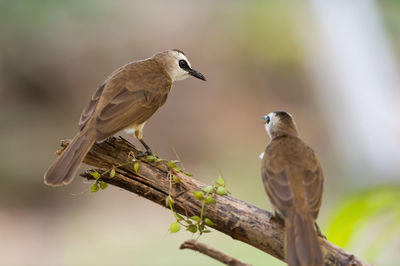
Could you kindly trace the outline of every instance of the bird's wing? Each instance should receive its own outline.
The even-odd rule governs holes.
[[[103,139],[114,134],[119,131],[133,125],[139,125],[146,121],[160,106],[156,104],[154,105],[148,104],[146,97],[147,92],[142,90],[138,91],[131,91],[123,87],[118,94],[100,111],[97,117],[96,121],[97,139]]]
[[[130,126],[136,126],[141,124],[151,117],[151,116],[165,101],[172,85],[172,81],[158,63],[151,59],[134,62],[120,68],[111,74],[107,79],[104,84],[97,89],[91,100],[82,113],[79,124],[81,130],[91,121],[95,121],[97,133],[96,140],[102,140]]]
[[[107,85],[107,91],[108,95],[105,95],[104,99],[96,112],[96,120],[97,138],[98,140],[106,138],[125,128],[136,125],[140,125],[149,119],[154,113],[165,101],[172,84],[171,80],[165,76],[165,74],[157,69],[154,69],[155,65],[148,65],[153,62],[142,61],[142,64],[135,64],[128,69],[120,72],[115,78],[111,79]]]
[[[79,123],[79,129],[82,130],[86,125],[88,121],[91,117],[93,114],[95,110],[101,95],[105,86],[105,84],[102,84],[95,92],[92,96],[91,100],[87,106],[86,106],[82,112]]]
[[[297,163],[287,162],[288,155],[283,152],[278,145],[272,145],[272,147],[267,148],[262,163],[262,176],[265,188],[273,206],[285,217],[290,208],[294,205],[300,204],[297,200],[298,196],[295,195],[290,186],[303,186],[304,197],[299,197],[305,199],[304,205],[308,208],[310,214],[316,219],[318,215],[319,209],[321,204],[323,187],[323,178],[322,169],[315,154],[311,148],[299,141],[298,146],[301,155]],[[299,175],[303,178],[301,179],[293,178]],[[298,144],[292,143],[291,147]]]
[[[268,167],[268,162],[267,156],[264,156],[261,169],[263,182],[265,189],[273,207],[281,213],[285,218],[287,215],[287,213],[293,204],[293,196],[285,169],[281,169]]]
[[[315,153],[311,148],[307,147],[307,149],[304,155],[304,159],[307,161],[305,170],[303,177],[303,182],[304,190],[307,206],[310,212],[315,220],[318,216],[318,215],[322,200],[323,188],[323,182],[324,180],[322,168],[318,159]]]

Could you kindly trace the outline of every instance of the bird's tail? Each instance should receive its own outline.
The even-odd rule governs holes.
[[[96,131],[89,129],[78,132],[74,138],[65,150],[56,160],[46,172],[44,175],[44,183],[51,186],[59,186],[68,184],[72,181],[75,176],[79,166],[86,154],[87,154],[94,143],[96,138]]]
[[[289,266],[323,266],[323,258],[317,235],[314,226],[314,220],[309,215],[300,213],[298,210],[291,210],[288,217],[285,219],[286,237],[286,260]]]

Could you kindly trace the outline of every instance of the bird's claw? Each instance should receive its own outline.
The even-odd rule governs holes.
[[[284,218],[278,211],[274,210],[274,213],[273,218],[279,221],[280,222],[284,223]]]
[[[134,156],[139,159],[152,155],[153,157],[154,155],[151,149],[149,149],[145,151],[139,151],[137,155]]]
[[[110,136],[106,138],[106,141],[109,142],[114,142],[116,138],[114,136]]]

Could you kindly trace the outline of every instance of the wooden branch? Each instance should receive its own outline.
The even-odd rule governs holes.
[[[249,264],[244,263],[232,257],[213,248],[207,245],[193,239],[192,239],[185,241],[180,247],[180,249],[191,249],[199,252],[215,259],[227,265],[232,266],[249,266]]]
[[[279,259],[284,261],[284,226],[281,220],[274,218],[273,214],[229,195],[217,196],[215,204],[206,205],[204,216],[209,218],[216,224],[213,228],[236,239],[253,246]],[[140,162],[138,174],[134,170],[132,163],[116,169],[116,174],[112,179],[107,175],[102,176],[102,180],[110,184],[117,186],[146,198],[165,207],[165,200],[169,192],[168,166],[164,163],[154,163]],[[95,144],[84,160],[88,164],[104,170],[127,162],[131,152],[137,155],[138,151],[132,144],[120,138]],[[188,216],[199,215],[201,209],[200,202],[194,198],[191,192],[199,190],[206,185],[183,174],[178,174],[181,184],[174,184],[172,193],[175,203],[174,210],[180,214]],[[324,265],[367,265],[367,264],[346,251],[321,238],[319,239],[324,255]],[[89,179],[93,179],[89,172],[80,175]],[[66,147],[67,142],[61,144]]]

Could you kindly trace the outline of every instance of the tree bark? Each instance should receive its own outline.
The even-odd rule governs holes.
[[[153,163],[139,161],[139,168],[137,174],[134,169],[134,163],[125,164],[131,160],[130,154],[137,156],[140,152],[130,143],[121,137],[111,139],[94,145],[84,160],[85,163],[98,168],[99,173],[121,164],[126,165],[115,168],[116,173],[113,178],[106,174],[102,175],[101,180],[134,193],[160,205],[166,207],[165,201],[170,192],[170,183],[168,175],[168,167],[165,162]],[[284,261],[284,223],[270,212],[259,208],[229,195],[219,196],[215,196],[216,203],[207,205],[204,211],[204,216],[210,219],[216,224],[213,228],[238,240],[253,246],[279,259]],[[195,199],[191,192],[200,190],[207,185],[184,174],[177,174],[182,183],[173,185],[172,196],[175,202],[174,209],[177,213],[187,216],[200,216],[201,202]],[[319,239],[324,256],[324,265],[369,265],[350,253],[320,237]],[[88,179],[94,179],[88,170],[80,175]],[[61,141],[64,148],[68,145],[68,141]]]

